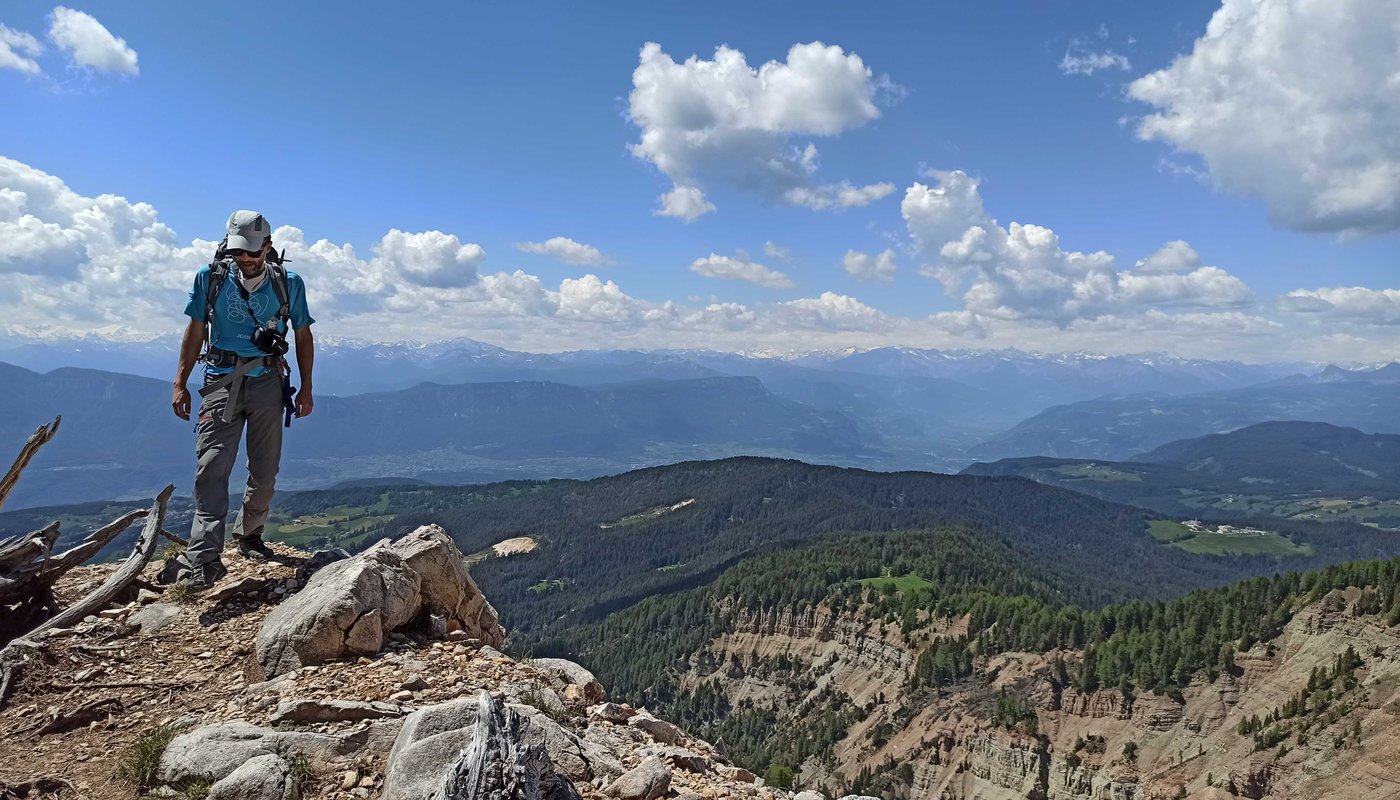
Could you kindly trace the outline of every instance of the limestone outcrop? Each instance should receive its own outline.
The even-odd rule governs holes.
[[[255,647],[258,661],[265,675],[271,677],[299,668],[341,658],[365,655],[381,651],[388,635],[422,616],[443,616],[451,630],[463,631],[486,644],[500,646],[505,636],[495,612],[470,577],[460,551],[441,527],[429,524],[394,543],[384,539],[358,555],[329,564],[316,572],[301,591],[274,608],[258,631]]]

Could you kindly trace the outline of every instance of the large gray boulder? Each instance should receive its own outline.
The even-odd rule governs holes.
[[[388,633],[410,621],[420,611],[420,576],[383,540],[357,556],[328,565],[316,573],[303,590],[277,606],[265,619],[256,637],[255,652],[265,674],[270,677],[308,665],[314,665],[346,656],[369,654],[381,649]]]
[[[424,607],[428,612],[445,618],[449,628],[462,630],[487,645],[498,647],[504,643],[505,633],[496,612],[470,576],[463,554],[443,528],[437,525],[426,525],[417,529],[393,544],[393,548],[421,579],[420,593]]]
[[[286,757],[291,754],[305,755],[312,763],[325,763],[351,755],[364,746],[360,739],[308,732],[282,731],[258,727],[246,722],[228,722],[202,727],[176,736],[167,746],[158,765],[157,778],[160,783],[202,782],[213,783],[226,778],[249,760],[267,755]]]
[[[650,756],[642,761],[640,765],[624,774],[605,789],[605,793],[620,800],[654,800],[666,794],[670,787],[672,773],[665,763],[657,756]]]
[[[299,787],[288,763],[278,755],[268,754],[249,759],[227,776],[213,784],[209,791],[208,800],[295,800],[299,794]]]
[[[490,646],[504,643],[505,633],[496,614],[468,573],[463,554],[440,526],[430,525],[417,529],[396,543],[383,540],[356,556],[328,564],[313,575],[303,590],[276,607],[265,619],[256,638],[257,659],[268,678],[306,665],[379,652],[389,633],[418,618],[442,617],[446,624]]]

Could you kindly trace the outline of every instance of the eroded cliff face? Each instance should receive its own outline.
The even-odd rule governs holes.
[[[1055,686],[1051,667],[1056,656],[1073,663],[1078,653],[1002,654],[979,663],[978,676],[943,692],[907,689],[907,676],[928,636],[965,634],[965,620],[928,620],[928,627],[908,642],[897,627],[817,608],[799,613],[738,614],[735,632],[716,638],[689,660],[686,683],[715,680],[733,703],[748,701],[777,708],[781,724],[799,728],[823,688],[846,694],[865,714],[834,747],[831,759],[800,764],[799,784],[831,791],[848,787],[862,772],[882,782],[885,797],[938,799],[1151,800],[1158,798],[1232,796],[1260,798],[1375,798],[1400,795],[1400,634],[1377,616],[1355,615],[1356,590],[1335,593],[1297,612],[1279,637],[1237,655],[1235,670],[1210,681],[1202,675],[1183,690],[1180,701],[1146,691],[1127,695],[1115,689],[1086,692]],[[1284,721],[1295,729],[1286,739],[1258,747],[1254,736],[1239,732],[1240,721],[1277,712],[1306,686],[1314,669],[1328,670],[1349,646],[1361,657],[1355,687],[1338,696],[1327,710]],[[1028,699],[1035,721],[1012,729],[993,723],[996,695],[1002,689]]]

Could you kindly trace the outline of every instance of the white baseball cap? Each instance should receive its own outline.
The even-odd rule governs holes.
[[[231,215],[227,224],[227,248],[254,251],[259,251],[270,237],[270,226],[261,213],[247,210],[238,210]]]

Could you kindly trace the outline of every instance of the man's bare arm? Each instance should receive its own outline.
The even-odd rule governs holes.
[[[172,409],[179,418],[186,420],[190,419],[191,399],[187,383],[196,364],[206,335],[206,327],[202,321],[190,319],[182,338],[172,398]]]
[[[295,404],[297,417],[304,417],[312,413],[313,407],[312,376],[314,361],[314,337],[309,325],[294,330],[296,358],[301,384],[297,394]]]

